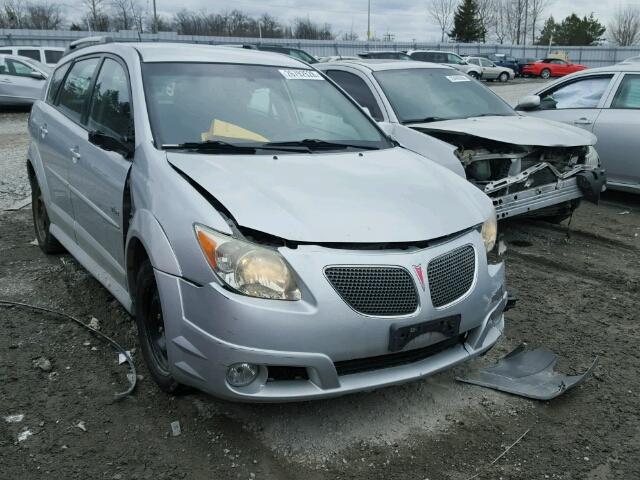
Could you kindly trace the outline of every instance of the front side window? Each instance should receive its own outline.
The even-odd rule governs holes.
[[[45,62],[49,64],[56,64],[62,57],[64,52],[63,51],[53,50],[46,50],[44,51],[45,57]]]
[[[354,74],[348,72],[335,70],[330,70],[325,73],[337,83],[362,106],[367,108],[372,117],[378,121],[382,121],[383,117],[377,102],[372,92],[363,79]]]
[[[92,79],[96,68],[99,62],[99,58],[90,58],[92,59],[80,60],[74,64],[68,74],[61,89],[58,99],[58,106],[60,111],[73,120],[77,122],[81,121],[83,110],[89,96],[89,91]]]
[[[510,106],[481,84],[454,70],[446,69],[433,68],[425,69],[390,70],[374,72],[374,76],[385,93],[401,123],[422,123],[426,121],[436,121],[494,115],[501,116],[517,115]]]
[[[479,66],[479,60],[475,58],[471,58],[473,59],[469,59],[468,62],[469,63],[474,65]]]
[[[40,61],[41,59],[40,55],[40,51],[35,49],[20,49],[17,51],[17,55],[26,57],[30,58],[34,60]]]
[[[554,109],[587,108],[597,108],[599,102],[611,81],[612,75],[591,77],[564,84],[541,95],[541,103],[539,109],[543,110]]]
[[[35,71],[32,67],[22,62],[11,59],[7,59],[6,64],[8,71],[9,75],[25,77],[31,77],[31,74]]]
[[[482,59],[482,57],[480,60],[482,68],[483,67],[492,67],[494,66],[492,62],[486,59]]]
[[[173,145],[191,142],[220,141],[248,146],[287,142],[301,142],[312,139],[336,144],[359,145],[368,148],[388,148],[392,145],[381,133],[370,118],[338,89],[315,71],[272,66],[200,63],[144,63],[143,78],[151,125],[158,145]]]
[[[96,81],[90,106],[87,127],[91,131],[98,131],[119,138],[129,138],[133,136],[133,125],[131,113],[131,101],[129,91],[128,77],[122,66],[114,60],[107,58],[103,63]]]
[[[71,63],[67,63],[63,65],[56,69],[51,78],[48,90],[46,99],[47,103],[52,104],[54,103],[56,95],[58,91],[68,69]]]
[[[636,74],[626,74],[620,85],[612,103],[610,108],[619,109],[640,109],[640,75]]]
[[[448,55],[447,53],[447,58],[446,63],[455,64],[463,64],[465,63],[463,59],[459,56],[455,54],[449,53]]]

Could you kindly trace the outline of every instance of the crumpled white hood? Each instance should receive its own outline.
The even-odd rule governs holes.
[[[363,152],[362,156],[355,152],[300,154],[283,154],[274,159],[272,155],[215,155],[169,152],[166,157],[171,164],[205,189],[228,209],[239,225],[294,241],[325,243],[334,242],[362,243],[405,242],[434,239],[457,232],[481,223],[491,215],[492,203],[486,196],[461,177],[423,157],[401,148]]]
[[[593,145],[597,142],[595,135],[583,129],[562,123],[539,118],[518,115],[516,116],[500,116],[478,117],[466,119],[451,120],[409,125],[413,128],[425,131],[437,131],[462,133],[501,142],[519,145],[557,147],[569,147],[589,145]]]

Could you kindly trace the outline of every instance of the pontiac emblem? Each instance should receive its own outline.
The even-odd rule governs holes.
[[[421,264],[417,264],[419,265],[413,265],[413,268],[419,281],[423,291],[427,290],[426,289],[424,272]]]

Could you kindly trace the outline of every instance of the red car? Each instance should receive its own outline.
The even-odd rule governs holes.
[[[586,69],[587,67],[583,65],[570,63],[560,59],[552,58],[547,58],[549,59],[540,60],[533,63],[529,63],[523,66],[521,72],[525,76],[539,76],[542,78],[547,79],[551,77],[558,77]]]

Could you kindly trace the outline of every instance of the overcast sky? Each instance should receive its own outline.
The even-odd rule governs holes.
[[[367,22],[367,0],[233,0],[232,2],[216,0],[156,0],[158,12],[169,15],[183,8],[195,10],[203,10],[214,13],[236,8],[253,15],[258,15],[267,12],[286,22],[296,17],[309,17],[316,22],[327,22],[333,25],[335,33],[340,34],[351,31],[353,24],[353,29],[362,39],[366,38]],[[428,15],[425,0],[371,0],[372,20],[372,31],[379,37],[388,32],[395,34],[397,40],[416,40],[421,41],[438,40],[440,37],[438,28]],[[545,19],[550,13],[558,20],[574,12],[581,16],[593,13],[602,23],[607,24],[618,5],[633,4],[640,4],[640,0],[549,0],[550,6],[545,13]],[[82,0],[67,0],[67,5],[80,4]],[[151,6],[153,0],[139,0]]]

